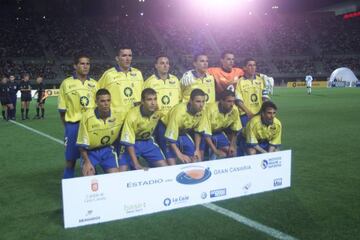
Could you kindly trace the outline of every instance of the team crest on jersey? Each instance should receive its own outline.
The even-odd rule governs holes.
[[[108,144],[110,140],[110,136],[105,136],[103,137],[102,137],[100,142],[102,143],[100,144],[106,145],[104,144]]]
[[[126,97],[131,97],[133,95],[133,91],[130,87],[126,87],[124,90],[124,92],[123,92]]]
[[[87,96],[84,96],[80,97],[80,102],[81,106],[85,107],[89,105],[89,100]]]
[[[161,98],[161,102],[165,105],[168,105],[170,103],[170,99],[169,96],[165,95]]]
[[[258,98],[256,94],[252,94],[251,97],[250,97],[252,102],[257,102]]]
[[[151,135],[150,132],[146,132],[142,134],[141,133],[141,138],[144,139],[148,139],[150,136]]]
[[[112,119],[109,119],[108,122],[111,123],[115,122],[116,120],[116,118]]]

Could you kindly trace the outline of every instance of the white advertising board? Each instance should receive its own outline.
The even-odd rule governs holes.
[[[206,203],[289,187],[291,182],[291,150],[278,152],[210,161],[157,168],[152,168],[146,171],[142,170],[67,179],[62,180],[62,184],[64,223],[65,228],[69,228],[127,218],[147,214]]]

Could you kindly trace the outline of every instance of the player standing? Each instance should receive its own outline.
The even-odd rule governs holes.
[[[78,147],[76,146],[79,124],[83,114],[90,109],[94,109],[95,105],[95,95],[98,88],[96,81],[88,77],[88,75],[90,68],[90,57],[85,54],[79,54],[74,59],[74,65],[75,73],[74,75],[63,80],[60,87],[58,101],[58,109],[60,113],[60,117],[65,128],[65,154],[66,166],[64,170],[63,178],[70,178],[74,177],[74,171],[76,160],[81,156]]]
[[[29,81],[30,77],[31,76],[27,73],[25,73],[19,85],[19,89],[21,92],[21,112],[22,120],[29,119],[28,113],[29,111],[29,105],[32,99],[31,92],[32,88]],[[24,114],[25,111],[25,116]]]
[[[112,96],[111,107],[113,109],[121,109],[125,112],[127,112],[133,107],[141,101],[141,92],[143,88],[143,78],[142,74],[138,69],[131,67],[132,59],[133,57],[131,48],[123,47],[119,49],[118,54],[115,58],[118,64],[104,72],[98,83],[100,88],[108,89]]]
[[[183,102],[187,103],[190,99],[191,92],[195,89],[201,89],[206,95],[206,103],[210,103],[215,102],[215,82],[214,77],[207,72],[208,66],[208,59],[207,55],[203,54],[198,54],[194,56],[193,66],[194,64],[195,69],[185,72],[183,76],[180,81],[182,90]]]
[[[312,84],[313,78],[310,74],[306,76],[305,79],[308,96],[309,95],[311,94],[312,86]]]
[[[43,78],[44,77],[38,76],[36,80],[37,86],[37,94],[38,96],[37,101],[36,114],[35,118],[38,119],[44,119],[45,109],[44,107],[46,98],[45,88],[43,82]],[[41,117],[40,114],[40,109],[41,111]]]
[[[230,90],[234,92],[236,87],[236,85],[239,80],[244,74],[243,69],[234,67],[235,61],[235,56],[233,52],[229,51],[224,51],[221,55],[220,64],[221,62],[221,67],[212,67],[208,68],[208,72],[215,78],[216,85],[215,83],[217,99],[219,97],[224,90]]]

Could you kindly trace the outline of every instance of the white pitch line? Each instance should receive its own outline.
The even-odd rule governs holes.
[[[63,145],[64,143],[65,142],[61,140],[53,137],[47,134],[30,127],[27,126],[18,122],[11,120],[9,121],[28,130],[35,133],[47,138]]]
[[[273,237],[277,239],[286,240],[295,240],[297,239],[280,231],[262,224],[250,219],[243,216],[237,213],[221,207],[212,203],[206,203],[208,204],[203,204],[203,206],[209,209],[226,216],[249,227],[253,228],[257,230]]]
[[[239,214],[211,203],[201,205],[211,210],[228,217],[249,227],[253,228],[277,239],[286,240],[297,240],[297,239],[280,231],[262,224],[250,219],[243,216]],[[9,121],[28,130],[35,133],[54,141],[58,143],[63,145],[65,143],[59,139],[53,137],[47,134],[25,125],[12,120]]]

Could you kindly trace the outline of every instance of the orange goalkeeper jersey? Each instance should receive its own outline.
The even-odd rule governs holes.
[[[222,92],[227,89],[234,91],[235,91],[236,87],[236,84],[238,81],[244,74],[243,70],[240,68],[232,68],[232,72],[227,72],[222,69],[223,68],[217,67],[210,67],[212,68],[208,68],[208,72],[214,77],[216,83],[215,88],[216,86],[216,96],[219,97]]]

